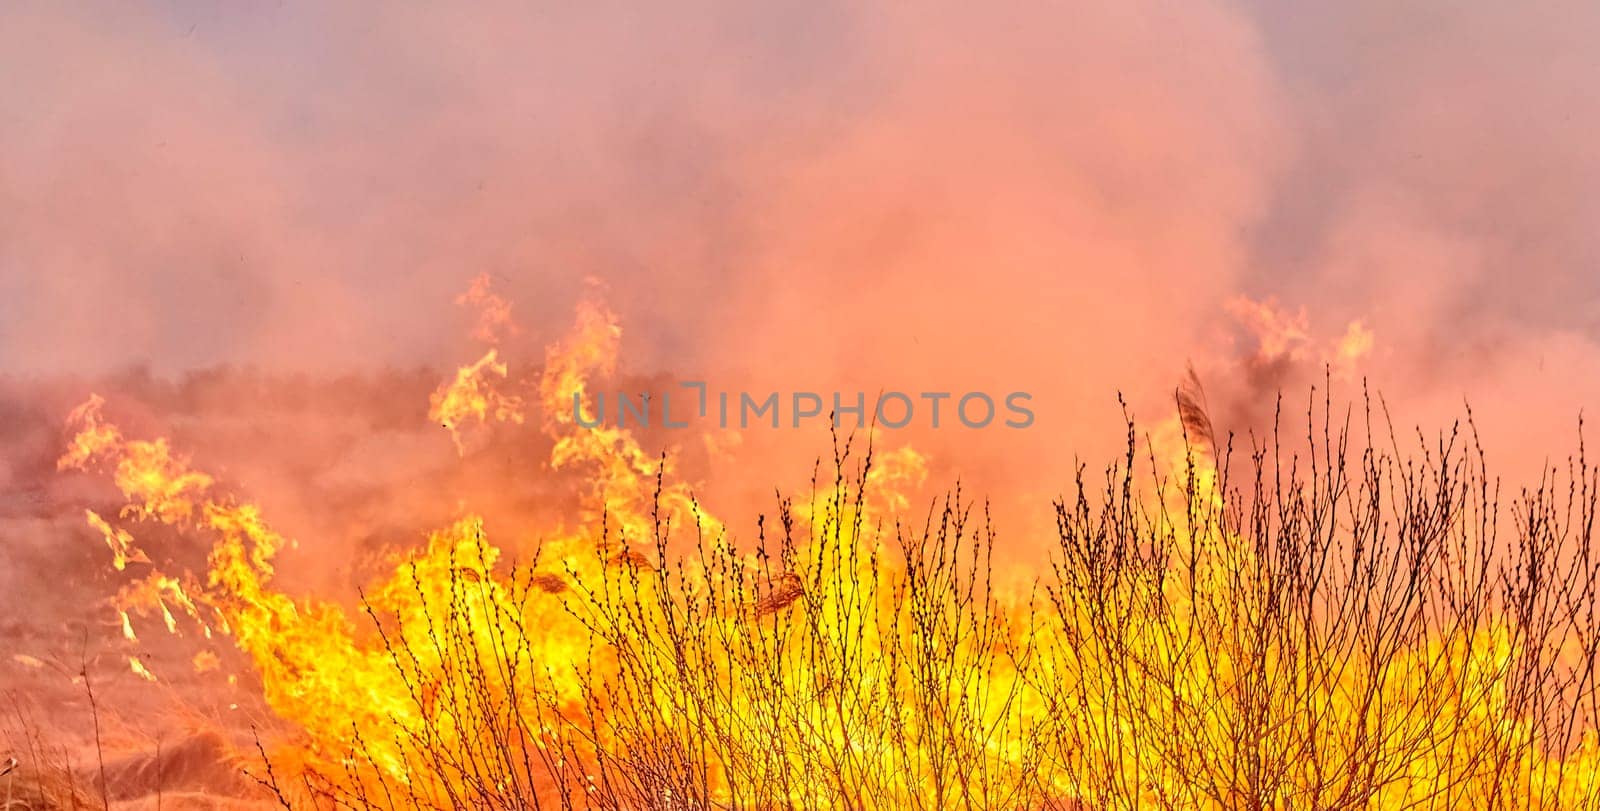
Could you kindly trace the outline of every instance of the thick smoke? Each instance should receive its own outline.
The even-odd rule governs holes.
[[[1299,409],[1311,385],[1384,392],[1398,422],[1437,425],[1471,402],[1491,453],[1521,473],[1571,449],[1576,414],[1599,396],[1599,217],[1600,57],[1587,40],[1600,20],[1593,4],[1361,3],[1325,7],[1228,2],[881,6],[783,0],[773,3],[420,6],[292,5],[11,5],[0,14],[0,272],[1,594],[32,595],[58,571],[98,572],[101,549],[82,522],[82,504],[110,501],[92,482],[54,473],[62,414],[92,389],[138,434],[163,434],[262,505],[287,534],[329,554],[285,554],[285,574],[328,593],[347,593],[365,558],[470,509],[519,545],[560,520],[577,488],[548,475],[538,418],[458,461],[447,435],[425,420],[428,391],[476,353],[470,316],[451,303],[478,273],[489,273],[524,329],[500,349],[525,382],[596,278],[624,327],[622,388],[704,379],[727,391],[1030,391],[1033,428],[884,433],[929,453],[935,487],[961,477],[1011,515],[1019,550],[1043,547],[1028,537],[1078,465],[1110,459],[1123,438],[1117,392],[1147,427],[1176,416],[1173,392],[1193,364],[1219,433],[1269,431],[1281,389]],[[668,433],[651,436],[649,451],[675,447],[737,533],[778,486],[794,489],[829,439],[818,430],[748,431],[704,446]],[[95,621],[59,589],[35,616]]]
[[[1595,257],[1596,111],[1592,7],[1438,3],[1344,6],[1315,11],[1260,4],[1146,2],[1101,6],[859,8],[840,3],[600,5],[564,10],[510,3],[466,12],[413,8],[376,15],[342,4],[221,11],[200,3],[90,10],[23,6],[3,12],[0,67],[19,80],[0,90],[10,125],[1,128],[0,368],[28,379],[103,375],[137,364],[169,379],[220,365],[327,379],[391,368],[446,367],[470,358],[469,323],[449,303],[476,273],[490,272],[523,321],[522,360],[535,363],[594,277],[624,320],[626,368],[740,391],[1031,391],[1038,422],[1031,430],[900,434],[930,454],[940,483],[964,473],[982,490],[1036,505],[1061,492],[1076,461],[1103,459],[1119,442],[1118,391],[1147,424],[1171,418],[1173,389],[1192,361],[1226,430],[1264,430],[1280,388],[1297,398],[1332,371],[1347,396],[1367,377],[1406,421],[1439,422],[1473,401],[1490,435],[1509,447],[1565,448],[1576,411],[1594,396]],[[706,482],[742,503],[826,448],[823,432],[747,432],[727,466],[768,472]],[[1351,361],[1337,351],[1352,329],[1371,340]],[[1261,332],[1288,325],[1288,343]]]

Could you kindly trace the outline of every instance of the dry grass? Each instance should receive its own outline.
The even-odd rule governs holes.
[[[10,695],[4,721],[0,723],[0,809],[11,811],[54,809],[90,809],[103,807],[104,800],[79,774],[68,747],[48,738],[43,731],[48,725],[41,722],[29,704],[16,695]]]
[[[998,579],[988,514],[956,489],[919,520],[872,517],[872,449],[856,458],[844,442],[803,505],[784,499],[746,548],[702,526],[674,526],[657,511],[651,538],[602,538],[595,567],[568,567],[561,578],[533,565],[487,577],[470,560],[452,566],[448,590],[415,585],[427,632],[405,634],[375,611],[368,611],[422,721],[353,731],[354,746],[337,765],[261,776],[284,804],[362,808],[911,808],[1026,809],[1135,808],[1588,808],[1597,807],[1597,592],[1600,570],[1592,535],[1600,483],[1581,446],[1568,464],[1504,502],[1470,424],[1405,445],[1371,408],[1336,423],[1326,402],[1306,421],[1303,453],[1290,456],[1277,433],[1235,462],[1231,440],[1204,439],[1220,462],[1191,454],[1170,480],[1139,459],[1131,421],[1127,455],[1093,480],[1080,470],[1075,497],[1056,504],[1058,535],[1048,570],[1019,589]],[[526,609],[533,595],[558,595],[566,615],[586,628],[587,649],[573,661],[539,661],[534,643],[548,619]]]

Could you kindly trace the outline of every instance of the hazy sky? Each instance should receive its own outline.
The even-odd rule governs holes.
[[[96,372],[144,361],[163,373],[228,362],[313,371],[463,360],[468,325],[451,300],[477,272],[494,273],[526,326],[526,360],[564,328],[587,275],[603,280],[627,330],[627,365],[783,388],[1029,389],[1055,431],[1088,419],[1103,433],[1120,388],[1138,403],[1160,402],[1191,359],[1221,399],[1245,400],[1264,385],[1310,381],[1352,321],[1371,331],[1373,345],[1356,370],[1426,415],[1470,398],[1509,426],[1534,416],[1541,429],[1600,401],[1600,151],[1600,5],[1586,2],[1271,3],[1165,2],[880,5],[789,0],[758,3],[519,3],[377,7],[346,4],[8,4],[0,13],[0,371],[16,373]],[[1288,366],[1264,364],[1232,301],[1272,301],[1298,333]]]

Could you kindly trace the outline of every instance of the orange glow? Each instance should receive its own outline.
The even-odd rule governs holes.
[[[497,380],[504,380],[508,373],[507,365],[498,360],[496,349],[490,349],[474,363],[461,367],[452,381],[440,387],[430,399],[429,417],[449,430],[459,451],[464,452],[463,431],[469,425],[486,423],[492,420],[520,424],[523,420],[521,398],[497,391]]]
[[[148,559],[141,550],[137,549],[130,534],[125,530],[112,526],[92,510],[85,510],[86,517],[90,525],[102,534],[113,555],[113,567],[118,571],[124,570],[129,562],[140,563],[149,563]]]
[[[1285,552],[1250,543],[1229,514],[1210,430],[1187,412],[1149,438],[1160,469],[1187,479],[1177,501],[1149,493],[1150,529],[1185,557],[1167,566],[1138,564],[1139,548],[1111,567],[1103,547],[1063,545],[1050,586],[990,592],[1016,573],[995,571],[975,515],[954,499],[913,529],[906,494],[927,476],[924,459],[909,447],[877,453],[852,481],[847,448],[838,475],[764,531],[779,550],[739,546],[627,429],[579,427],[591,379],[613,371],[623,332],[607,308],[587,302],[568,338],[550,348],[538,389],[555,467],[582,471],[589,484],[576,529],[545,541],[530,564],[514,568],[471,514],[431,534],[422,548],[393,555],[386,574],[363,588],[364,619],[320,598],[290,595],[275,584],[274,560],[287,545],[255,504],[234,499],[160,440],[126,440],[93,396],[69,417],[74,434],[59,465],[109,470],[127,500],[124,517],[206,533],[213,543],[202,582],[153,573],[126,586],[117,600],[127,638],[135,638],[128,614],[157,616],[170,633],[218,629],[251,658],[271,708],[303,736],[277,753],[339,797],[402,789],[440,800],[474,792],[514,805],[519,797],[604,793],[605,758],[676,757],[710,725],[721,737],[693,755],[707,804],[735,803],[749,780],[807,774],[769,802],[790,807],[1003,805],[1008,791],[1085,802],[1112,795],[1195,808],[1236,808],[1242,797],[1211,792],[1241,765],[1216,753],[1231,751],[1256,712],[1272,716],[1249,743],[1277,774],[1272,797],[1321,808],[1368,779],[1357,771],[1377,729],[1406,752],[1363,807],[1403,807],[1448,785],[1462,808],[1511,790],[1553,809],[1596,796],[1598,743],[1591,727],[1564,753],[1545,753],[1531,720],[1513,708],[1507,679],[1525,650],[1514,618],[1493,613],[1472,624],[1413,628],[1392,656],[1368,659],[1312,610],[1264,638],[1262,618],[1293,609],[1249,580]],[[508,374],[492,350],[435,397],[434,410],[463,390],[477,420],[509,414],[477,382],[486,370],[502,381]],[[543,766],[505,773],[489,786],[452,758],[504,751]],[[1287,352],[1304,341],[1299,323],[1257,308],[1264,351]],[[113,551],[115,569],[140,559],[128,533],[89,513]],[[840,756],[874,780],[868,795],[825,780]],[[674,559],[663,527],[694,535],[695,547]],[[1305,653],[1339,645],[1346,659],[1326,668]],[[1062,510],[1064,540],[1084,517]],[[211,671],[218,659],[201,652],[193,668]],[[135,657],[128,660],[136,675],[156,679]],[[1510,752],[1491,764],[1480,752]],[[676,803],[666,787],[655,801]]]

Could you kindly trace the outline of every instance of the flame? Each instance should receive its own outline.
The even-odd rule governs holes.
[[[122,616],[125,637],[135,639],[128,616],[129,611],[159,614],[163,625],[169,634],[180,635],[178,620],[171,610],[174,606],[191,619],[209,637],[209,626],[202,620],[200,607],[193,601],[179,579],[155,572],[120,589],[115,601]]]
[[[69,424],[78,426],[66,452],[58,461],[58,469],[83,468],[92,460],[101,459],[115,463],[113,480],[128,500],[123,512],[136,518],[157,518],[164,523],[185,523],[192,517],[194,497],[209,488],[212,482],[208,475],[188,470],[186,461],[173,456],[165,438],[152,441],[124,441],[118,428],[103,421],[102,412],[105,400],[98,395],[93,395],[69,415]],[[91,518],[90,525],[100,526]]]
[[[140,550],[135,547],[131,535],[125,530],[112,526],[104,519],[92,510],[85,510],[86,517],[90,525],[102,534],[113,555],[113,567],[118,571],[123,571],[129,562],[140,563],[150,563],[148,557]]]
[[[449,430],[459,452],[466,452],[462,430],[469,424],[483,425],[491,421],[522,423],[524,419],[522,398],[499,391],[497,380],[502,381],[508,376],[508,365],[498,359],[497,350],[491,348],[475,362],[462,367],[457,372],[453,380],[436,390],[430,400],[429,417]]]
[[[538,387],[544,427],[555,439],[550,466],[582,470],[590,482],[576,530],[545,541],[530,564],[510,566],[472,515],[430,534],[422,548],[393,554],[385,574],[361,590],[365,622],[334,603],[287,593],[275,581],[274,560],[288,545],[255,505],[232,498],[160,440],[130,440],[104,419],[99,396],[74,409],[61,467],[108,469],[126,498],[125,516],[206,534],[213,542],[203,580],[154,572],[124,587],[117,600],[126,637],[135,639],[129,614],[158,614],[169,633],[191,626],[229,636],[253,663],[270,707],[302,734],[293,757],[330,790],[352,797],[397,791],[413,805],[461,806],[464,794],[519,808],[531,797],[611,796],[610,761],[635,756],[670,774],[693,767],[700,796],[683,796],[681,784],[635,787],[659,807],[994,807],[1018,786],[1078,805],[1120,795],[1158,807],[1331,806],[1363,777],[1357,754],[1388,746],[1415,745],[1364,806],[1407,807],[1447,784],[1459,807],[1478,807],[1507,791],[1574,808],[1596,797],[1600,747],[1591,728],[1567,754],[1545,754],[1508,696],[1507,672],[1528,651],[1511,617],[1490,616],[1470,626],[1414,629],[1396,656],[1319,664],[1313,654],[1339,632],[1311,614],[1265,638],[1261,618],[1283,610],[1282,597],[1250,580],[1282,552],[1248,542],[1228,519],[1209,446],[1195,450],[1177,420],[1150,440],[1156,454],[1192,477],[1181,501],[1151,510],[1150,527],[1186,557],[1162,566],[1063,505],[1063,533],[1083,531],[1084,545],[1064,544],[1048,587],[996,593],[990,548],[960,499],[948,501],[919,530],[899,522],[926,473],[925,459],[908,447],[843,461],[839,472],[742,552],[672,473],[671,459],[649,456],[626,429],[593,423],[589,383],[614,371],[623,330],[598,301],[584,302],[569,336],[550,348]],[[433,410],[453,432],[463,419],[515,419],[481,379],[508,376],[493,349],[435,395]],[[1283,782],[1262,796],[1244,796],[1231,776],[1259,766],[1229,760],[1247,733],[1251,750],[1272,761]],[[1291,352],[1305,340],[1302,321],[1252,313],[1272,332],[1262,351]],[[91,514],[119,561],[133,561],[132,539]],[[695,548],[669,560],[665,526],[694,531]],[[756,803],[745,793],[764,779],[789,787]],[[210,671],[219,660],[199,653],[193,667]],[[1496,767],[1478,755],[1509,751]],[[156,678],[130,657],[135,674]]]
[[[511,304],[492,290],[492,280],[489,274],[485,273],[474,278],[467,290],[456,299],[457,305],[477,310],[477,321],[471,333],[475,339],[492,346],[500,343],[503,339],[517,335],[521,331],[511,315]]]
[[[212,478],[172,452],[166,440],[129,440],[103,417],[104,399],[95,394],[68,416],[73,435],[57,465],[63,469],[108,469],[127,500],[127,517],[208,532],[214,538],[204,583],[190,583],[157,571],[124,587],[115,599],[125,637],[137,641],[130,615],[154,613],[170,633],[180,633],[184,616],[209,637],[214,627],[250,656],[260,674],[267,701],[280,716],[294,720],[313,743],[306,755],[314,759],[349,749],[359,731],[378,735],[369,754],[385,773],[398,779],[410,771],[387,729],[413,729],[429,720],[437,699],[417,702],[417,692],[393,669],[393,655],[382,640],[356,632],[357,623],[334,603],[292,597],[274,586],[274,559],[287,544],[254,505],[217,492]],[[531,643],[543,662],[582,661],[591,642],[584,626],[562,610],[560,598],[574,578],[600,582],[605,567],[649,565],[641,551],[618,548],[603,552],[605,526],[545,544],[546,561],[528,582],[532,590],[520,597],[495,573],[500,551],[484,541],[480,519],[470,516],[430,536],[423,550],[394,556],[393,576],[370,586],[365,595],[368,612],[394,621],[395,640],[415,640],[427,637],[427,609],[448,602],[465,583],[483,590],[487,607],[472,620],[484,628],[497,627],[515,597],[519,609],[540,617],[541,632]],[[583,514],[608,527],[626,527],[622,536],[644,540],[644,504],[656,471],[627,432],[573,436],[558,444],[554,465],[594,464],[597,498]],[[463,370],[435,399],[435,411],[521,419],[507,410],[521,405],[480,387],[485,371],[504,378],[505,368],[491,352]],[[585,315],[565,352],[553,352],[542,390],[566,396],[555,380],[579,381],[614,364],[615,342],[587,343],[594,323]],[[581,694],[576,680],[551,679],[547,698],[569,703]],[[665,489],[676,510],[694,510],[687,490],[678,485]],[[442,653],[418,666],[431,673],[448,667]],[[135,658],[129,661],[136,674],[153,678]],[[105,525],[117,543],[129,536]],[[196,659],[196,669],[210,669],[210,659]],[[629,463],[614,465],[613,452]],[[422,692],[437,695],[435,684]]]
[[[1375,346],[1375,334],[1359,319],[1348,323],[1342,336],[1323,343],[1314,338],[1307,310],[1303,307],[1293,312],[1285,310],[1272,300],[1258,301],[1240,295],[1228,303],[1227,309],[1244,331],[1253,338],[1255,345],[1253,356],[1255,362],[1265,365],[1311,359],[1326,365],[1340,379],[1354,378],[1361,363],[1370,356]]]
[[[1296,358],[1311,341],[1308,313],[1303,307],[1294,312],[1286,312],[1271,301],[1258,301],[1240,295],[1228,303],[1228,310],[1241,325],[1256,339],[1256,357],[1264,362]]]
[[[492,291],[492,282],[489,274],[480,274],[456,300],[458,305],[477,310],[477,320],[472,337],[490,346],[478,360],[458,369],[454,377],[434,392],[430,399],[429,417],[449,431],[460,455],[465,453],[463,431],[470,425],[483,425],[493,421],[521,424],[524,419],[522,398],[499,389],[508,376],[509,368],[498,356],[497,346],[503,338],[517,334],[520,330],[512,318],[510,303]]]
[[[157,677],[147,669],[147,667],[136,657],[129,656],[128,660],[131,672],[148,681],[154,682],[158,681]]]
[[[643,452],[628,430],[599,417],[587,392],[590,379],[614,374],[623,332],[614,313],[592,297],[580,302],[575,321],[567,337],[549,348],[539,389],[544,412],[544,428],[556,439],[550,461],[552,469],[581,466],[592,471],[588,479],[590,487],[582,520],[593,527],[607,518],[617,525],[625,542],[653,541],[651,513],[660,485],[659,504],[671,522],[681,526],[699,519],[705,526],[707,534],[714,534],[718,524],[698,507],[687,487],[672,479],[675,469],[670,454],[657,458]]]

